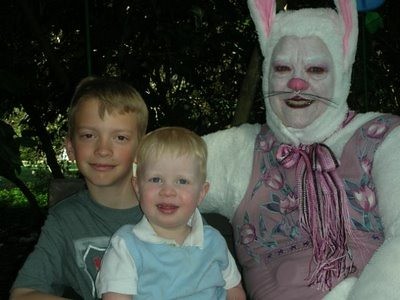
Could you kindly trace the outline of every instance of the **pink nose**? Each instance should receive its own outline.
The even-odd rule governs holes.
[[[297,78],[293,78],[288,82],[287,86],[291,89],[295,91],[301,91],[305,90],[309,87],[309,83],[303,80],[304,79]]]

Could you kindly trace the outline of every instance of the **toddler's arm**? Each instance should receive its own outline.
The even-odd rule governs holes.
[[[243,288],[240,282],[238,285],[228,290],[227,291],[227,300],[245,300],[246,298],[246,296]]]
[[[102,294],[102,299],[105,300],[133,300],[133,296],[131,295],[122,294],[110,292],[109,292]]]

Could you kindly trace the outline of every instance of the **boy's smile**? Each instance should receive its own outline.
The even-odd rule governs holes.
[[[102,187],[113,186],[117,188],[130,184],[132,175],[131,171],[134,155],[137,147],[138,141],[135,118],[132,113],[119,113],[115,111],[110,113],[106,111],[103,118],[100,117],[98,111],[98,101],[91,99],[81,103],[75,118],[75,131],[71,141],[67,142],[67,148],[72,154],[81,172],[85,177],[88,185],[95,187]]]
[[[165,203],[159,203],[161,204],[157,204],[156,206],[161,213],[166,214],[172,214],[176,212],[178,210],[179,206],[173,204]]]

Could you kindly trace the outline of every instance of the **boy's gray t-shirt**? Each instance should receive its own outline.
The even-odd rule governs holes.
[[[114,209],[103,206],[92,200],[86,189],[60,202],[50,209],[37,244],[19,272],[12,288],[30,288],[51,294],[62,295],[65,287],[70,287],[84,299],[95,299],[95,278],[100,266],[101,259],[113,233],[124,224],[135,224],[143,217],[139,206],[128,209]]]

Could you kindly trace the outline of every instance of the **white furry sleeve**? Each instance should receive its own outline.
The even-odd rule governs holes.
[[[201,212],[213,212],[222,214],[231,220],[237,207],[241,201],[244,195],[248,185],[252,168],[255,139],[260,129],[260,125],[255,125],[245,124],[238,127],[236,127],[210,134],[203,137],[207,144],[208,148],[208,156],[207,173],[210,184],[210,189],[208,194],[200,206]]]
[[[400,299],[400,128],[395,128],[378,149],[375,155],[372,173],[376,187],[379,204],[379,209],[382,219],[385,232],[385,241],[381,246],[374,254],[356,282],[351,287],[347,299],[373,300],[380,299],[390,300],[393,299]],[[332,296],[325,299],[334,299]],[[335,289],[330,293],[334,294]],[[335,298],[336,299],[345,299],[343,298]]]

